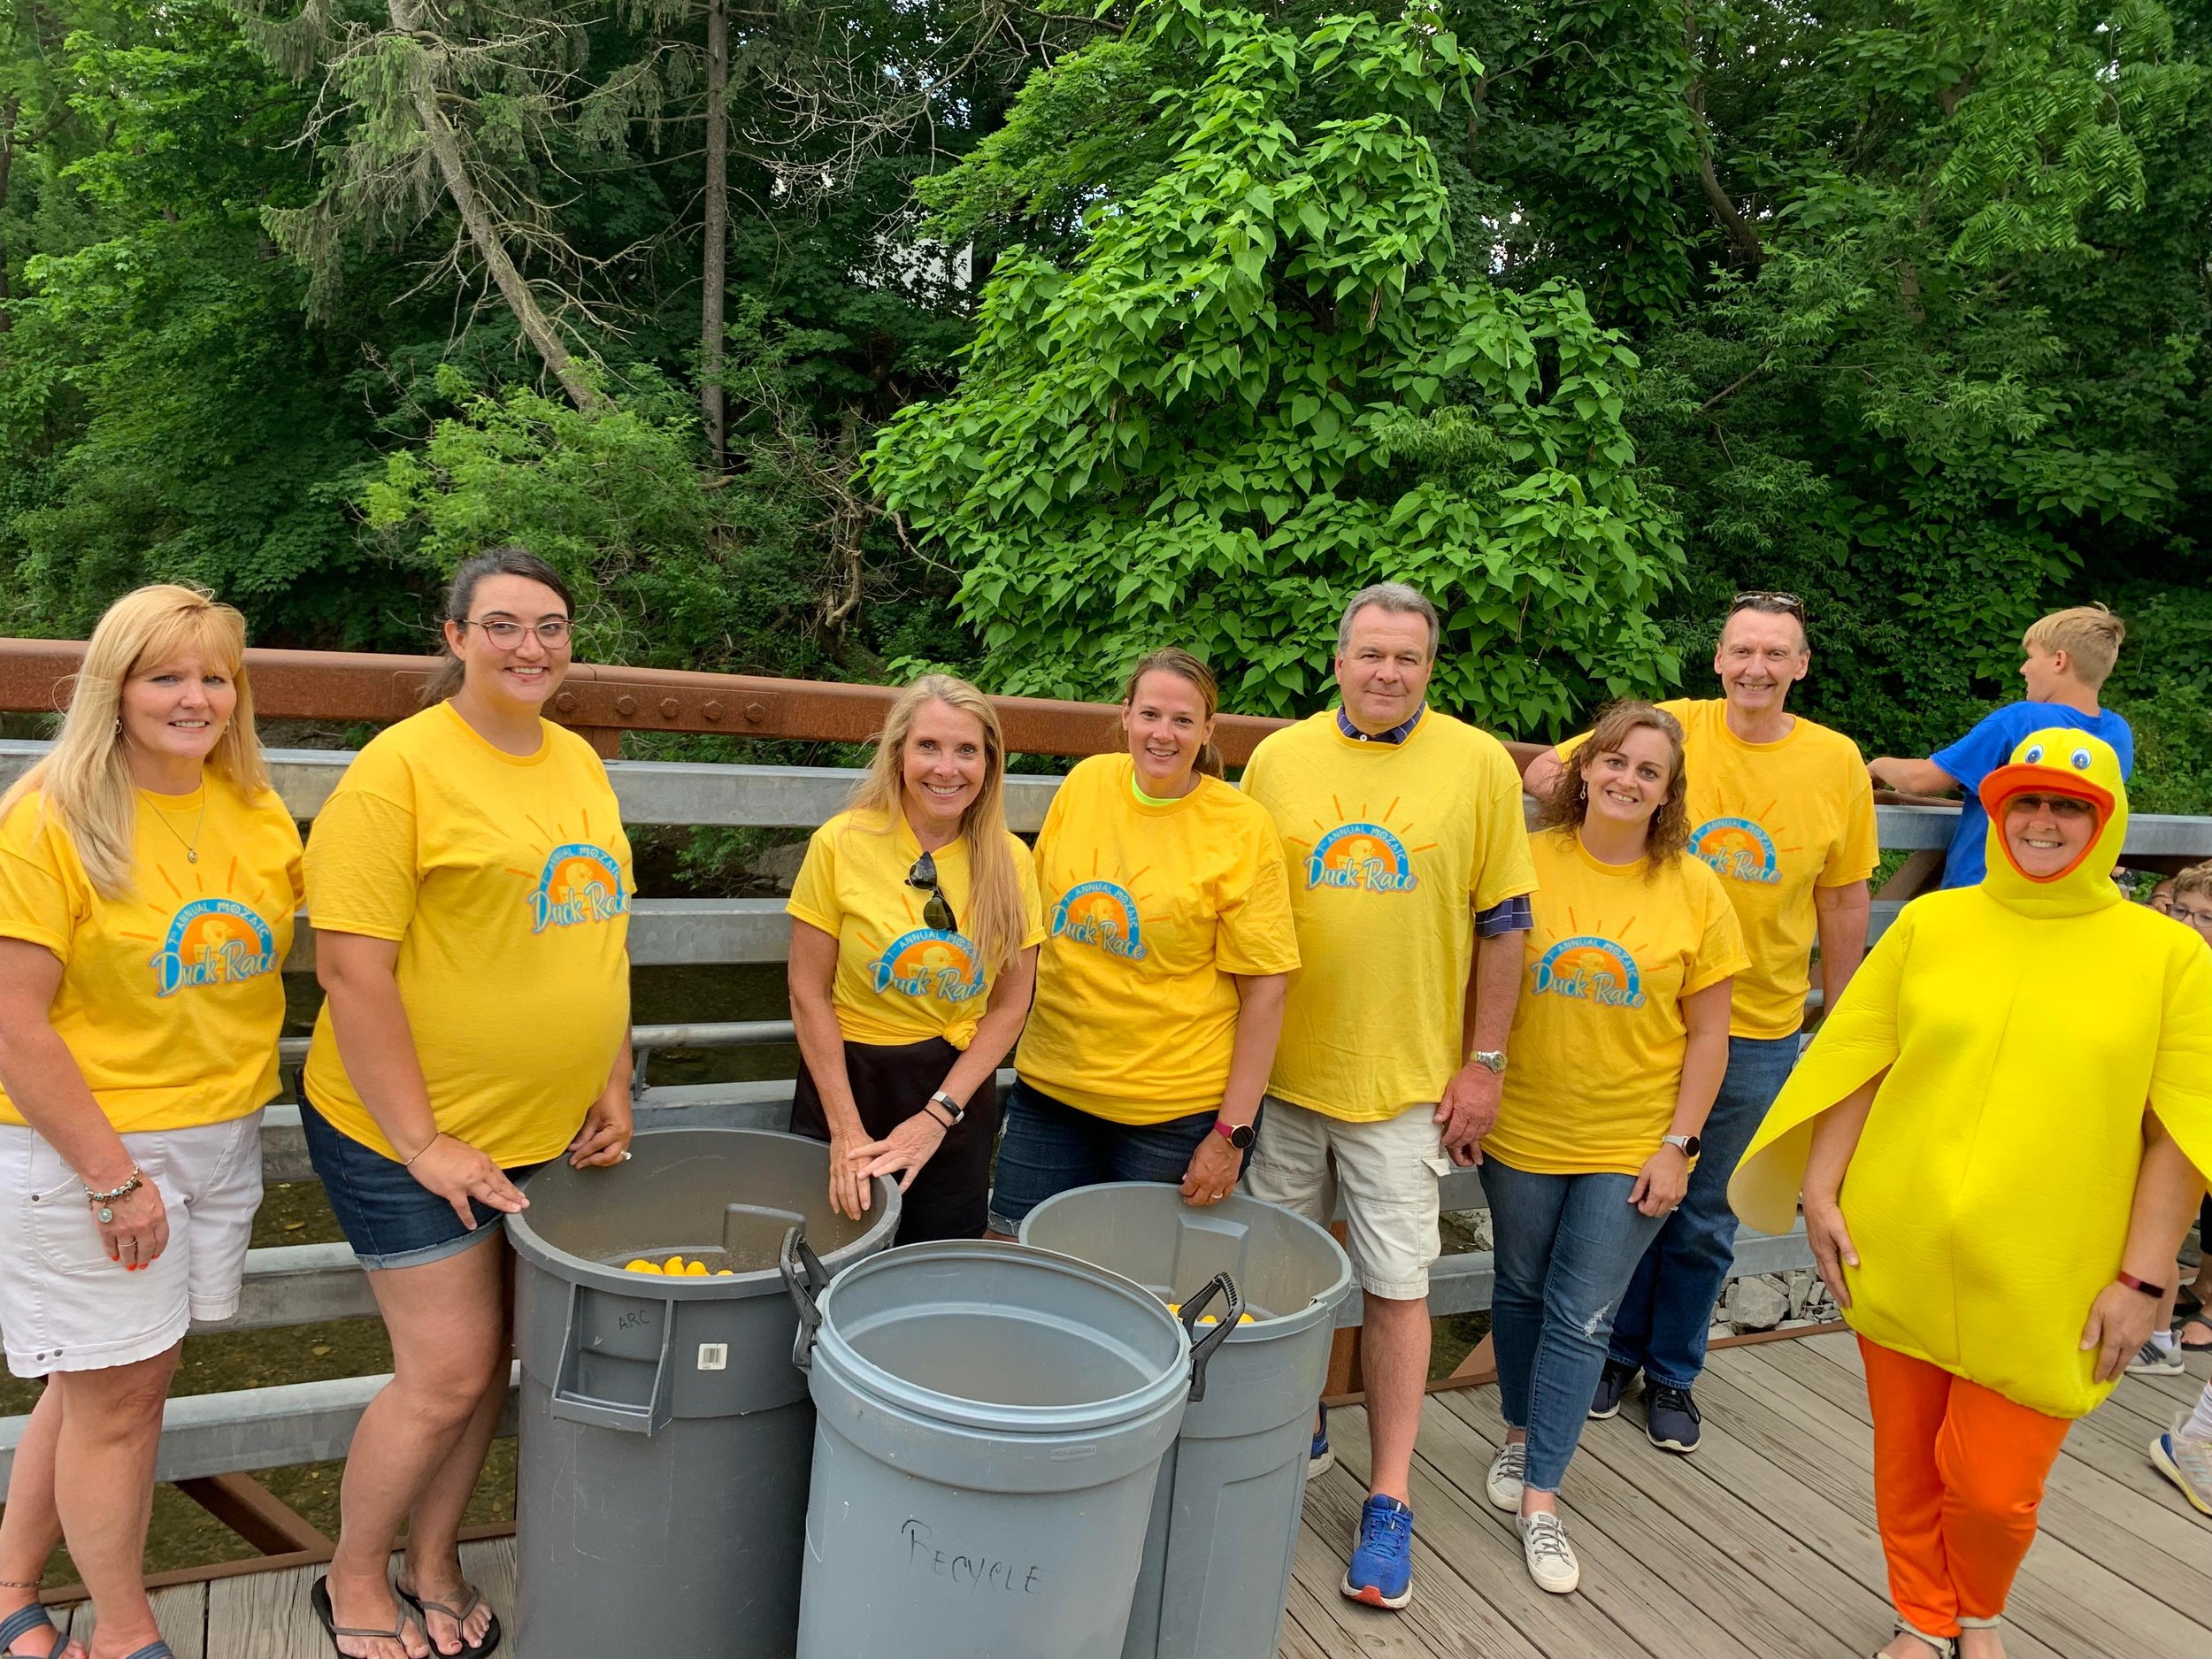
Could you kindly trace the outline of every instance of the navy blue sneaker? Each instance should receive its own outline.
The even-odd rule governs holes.
[[[1701,1440],[1701,1414],[1689,1391],[1647,1379],[1646,1392],[1647,1438],[1656,1448],[1681,1455],[1694,1453]]]
[[[1410,1601],[1412,1514],[1410,1507],[1382,1494],[1369,1496],[1362,1510],[1359,1539],[1340,1587],[1343,1595],[1369,1605],[1393,1609],[1402,1609]]]
[[[1318,1406],[1317,1424],[1311,1440],[1306,1478],[1310,1480],[1317,1478],[1334,1467],[1336,1460],[1326,1435],[1326,1406]]]
[[[1608,1420],[1618,1415],[1624,1394],[1640,1373],[1640,1368],[1609,1358],[1605,1363],[1587,1416],[1592,1420]]]

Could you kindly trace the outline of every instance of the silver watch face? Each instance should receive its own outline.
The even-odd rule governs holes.
[[[1506,1070],[1506,1055],[1501,1051],[1476,1051],[1471,1057],[1494,1075],[1502,1075]]]

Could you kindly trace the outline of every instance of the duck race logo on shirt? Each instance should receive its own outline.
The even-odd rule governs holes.
[[[544,932],[549,926],[569,926],[611,920],[626,913],[630,905],[618,864],[607,851],[587,841],[557,846],[547,858],[534,890],[529,895],[534,934]]]
[[[1612,940],[1596,936],[1577,936],[1560,941],[1543,954],[1534,968],[1534,992],[1585,1000],[1600,1005],[1637,1009],[1646,1002],[1636,964],[1625,948]]]
[[[870,968],[873,988],[879,995],[890,990],[911,997],[960,1003],[981,995],[985,987],[981,970],[975,964],[973,945],[961,934],[926,928],[906,933],[893,942]]]
[[[1090,880],[1075,885],[1064,895],[1054,910],[1050,930],[1052,936],[1096,947],[1107,954],[1129,960],[1142,960],[1147,955],[1135,901],[1126,889],[1110,880]]]
[[[162,950],[149,960],[157,976],[157,996],[166,998],[183,989],[237,983],[276,972],[278,965],[273,932],[261,916],[247,905],[227,898],[202,898],[187,902],[172,919]]]
[[[1322,887],[1387,893],[1412,892],[1418,885],[1418,878],[1411,872],[1407,849],[1396,835],[1376,823],[1347,823],[1325,833],[1304,861],[1308,889]]]
[[[1775,845],[1763,826],[1755,821],[1733,816],[1709,819],[1691,832],[1689,849],[1724,879],[1771,886],[1780,881]]]

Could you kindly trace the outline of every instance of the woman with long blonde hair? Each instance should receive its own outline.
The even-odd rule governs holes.
[[[280,977],[302,891],[300,837],[272,789],[254,728],[241,614],[196,588],[159,584],[118,599],[95,627],[56,746],[0,799],[0,1325],[11,1371],[48,1381],[16,1450],[0,1530],[0,1656],[75,1659],[84,1650],[61,1640],[37,1600],[50,1552],[65,1539],[98,1612],[94,1658],[167,1659],[141,1571],[165,1398],[189,1322],[234,1315],[260,1189],[259,1118],[278,1087],[276,1042],[285,1011]]]
[[[792,889],[788,990],[803,1063],[791,1121],[792,1131],[831,1142],[830,1198],[841,1213],[859,1217],[877,1175],[897,1174],[904,1197],[898,1242],[982,1235],[998,1119],[995,1071],[1020,1032],[1029,1007],[1043,924],[1032,856],[1004,823],[1004,742],[994,706],[973,686],[949,675],[927,674],[910,686],[891,708],[871,764],[846,810],[816,831]]]

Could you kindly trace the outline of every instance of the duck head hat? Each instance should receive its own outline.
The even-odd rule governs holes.
[[[2073,916],[2124,901],[2111,879],[2125,839],[2130,810],[2117,754],[2100,738],[2078,730],[2056,726],[2031,733],[2016,747],[2008,762],[1985,776],[1978,793],[1988,817],[1985,891],[2007,907],[2033,915]],[[2004,830],[2004,814],[2014,799],[2029,795],[2067,797],[2088,802],[2096,816],[2096,832],[2081,851],[2065,868],[2047,876],[2033,876],[2019,868]]]

